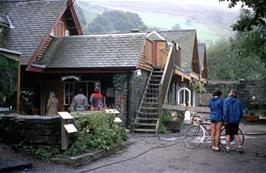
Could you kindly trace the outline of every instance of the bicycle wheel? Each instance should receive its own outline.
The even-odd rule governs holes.
[[[226,140],[225,127],[223,127],[221,131],[220,139],[220,143],[221,147],[225,149],[226,145]],[[234,151],[235,150],[236,150],[238,146],[234,138],[234,135],[231,140],[230,146],[230,150]],[[240,138],[241,146],[242,146],[245,140],[244,134],[240,128],[238,130],[238,134]]]
[[[202,142],[204,137],[204,133],[203,130],[204,130],[201,126],[197,125],[192,125],[194,126],[189,127],[186,131],[184,138],[184,142],[185,146],[191,149],[197,148]]]

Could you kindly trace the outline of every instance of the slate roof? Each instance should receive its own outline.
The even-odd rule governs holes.
[[[147,34],[147,39],[151,40],[152,41],[165,41],[165,38],[164,38],[155,31],[151,31],[153,32]]]
[[[181,49],[181,64],[187,63],[190,67],[192,64],[193,52],[194,48],[194,44],[196,36],[196,30],[174,30],[172,31],[159,31],[158,33],[162,36],[168,41],[170,42],[175,41]]]
[[[7,15],[1,14],[0,15],[0,28],[3,27],[9,27],[9,22],[7,18]]]
[[[107,68],[112,67],[136,67],[142,54],[146,37],[146,33],[129,33],[127,34],[116,34],[94,35],[83,35],[77,36],[59,37],[55,37],[51,43],[50,47],[49,47],[39,63],[46,65],[46,68],[95,68],[95,67],[99,68],[103,67]]]
[[[203,43],[198,43],[198,52],[199,58],[200,70],[202,71],[204,69],[204,65],[203,60],[204,62],[204,53],[206,50],[206,45]]]
[[[23,65],[27,64],[30,58],[49,29],[52,25],[56,18],[59,14],[60,10],[66,5],[67,0],[54,0],[32,1],[27,2],[23,1],[19,2],[20,1],[4,0],[0,0],[0,13],[9,15],[10,20],[15,27],[14,29],[9,29],[7,33],[3,36],[4,40],[0,41],[0,47],[4,48],[18,51],[22,53],[21,60],[21,64]]]

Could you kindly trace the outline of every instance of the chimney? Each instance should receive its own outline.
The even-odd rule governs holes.
[[[133,33],[139,33],[141,31],[138,29],[131,29],[130,32]]]

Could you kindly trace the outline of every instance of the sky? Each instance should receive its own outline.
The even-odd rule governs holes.
[[[214,6],[218,8],[228,9],[228,2],[219,2],[219,0],[78,0],[81,1],[95,1],[93,2],[102,1],[100,2],[105,1],[141,1],[156,2],[154,1],[159,2],[168,2],[180,4],[180,3],[187,4],[201,4],[205,5]],[[231,10],[239,10],[240,7],[238,5],[238,7],[230,9]]]

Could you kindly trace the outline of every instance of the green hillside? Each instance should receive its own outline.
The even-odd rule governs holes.
[[[156,2],[140,1],[132,1],[128,0],[122,1],[110,1],[91,0],[89,1],[77,1],[76,4],[79,17],[83,20],[82,27],[85,33],[89,33],[88,29],[88,25],[93,22],[97,15],[101,14],[105,11],[112,10],[118,10],[122,11],[127,12],[137,13],[140,17],[146,26],[150,28],[158,28],[164,30],[170,30],[173,26],[178,25],[182,29],[196,29],[197,31],[198,37],[201,42],[212,43],[217,41],[223,38],[229,38],[233,33],[231,27],[230,27],[235,20],[238,16],[238,13],[230,11],[226,11],[209,6],[186,5],[182,4],[178,5],[174,3],[169,3],[154,1]]]

